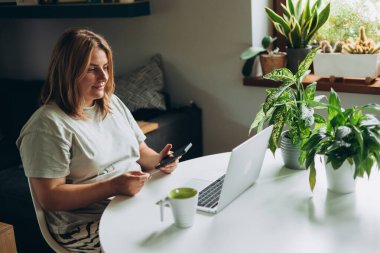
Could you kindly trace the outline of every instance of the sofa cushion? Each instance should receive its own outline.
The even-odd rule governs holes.
[[[116,79],[115,83],[115,94],[124,102],[131,112],[135,112],[139,110],[154,110],[165,111],[167,108],[165,98],[163,93],[164,87],[164,74],[161,56],[157,54],[150,59],[148,63],[136,69],[131,72]]]

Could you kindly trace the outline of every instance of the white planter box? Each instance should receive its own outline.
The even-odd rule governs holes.
[[[351,78],[375,78],[380,75],[380,54],[371,55],[369,54],[353,54],[331,53],[317,53],[314,59],[314,74],[318,76],[330,76]]]

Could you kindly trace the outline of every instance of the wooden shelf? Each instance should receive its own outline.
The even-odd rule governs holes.
[[[29,5],[15,6],[17,5],[8,5],[0,6],[0,19],[18,18],[16,19],[24,18],[28,19],[33,18],[85,18],[128,18],[149,15],[150,13],[150,5],[149,1],[137,1],[129,4],[112,3],[94,4],[90,3],[86,4],[63,4]]]
[[[305,85],[309,84],[313,82],[317,82],[317,90],[324,91],[330,91],[331,88],[338,92],[355,93],[365,94],[380,95],[380,78],[375,79],[371,84],[366,84],[364,79],[354,79],[338,78],[331,82],[329,78],[323,77],[319,77],[311,74],[305,78],[303,83]],[[243,80],[243,85],[247,86],[266,87],[278,87],[280,83],[265,79],[261,77],[245,77]]]

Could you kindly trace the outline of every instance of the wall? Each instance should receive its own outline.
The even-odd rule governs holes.
[[[267,34],[269,25],[262,9],[270,0],[252,0],[253,15],[251,19],[251,1],[245,0],[209,0],[203,1],[175,0],[151,0],[152,15],[131,19],[91,19],[27,20],[0,20],[0,77],[13,77],[29,79],[36,78],[44,78],[51,50],[58,36],[68,27],[87,27],[104,35],[109,41],[114,51],[116,74],[124,73],[143,63],[156,52],[160,52],[164,58],[168,82],[167,87],[173,98],[173,102],[178,105],[194,100],[203,110],[204,149],[206,154],[227,151],[247,138],[248,128],[265,96],[265,88],[243,86],[240,72],[243,63],[239,58],[240,53],[252,43],[258,45],[263,35]],[[343,98],[346,104],[374,102],[379,101],[379,96],[350,95],[344,94]],[[255,33],[251,34],[251,21],[252,20]]]

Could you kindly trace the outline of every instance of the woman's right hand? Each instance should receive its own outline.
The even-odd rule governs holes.
[[[116,193],[116,195],[122,195],[133,196],[139,192],[147,181],[149,180],[151,174],[139,171],[130,171],[116,177],[111,180],[112,186],[115,187]]]

